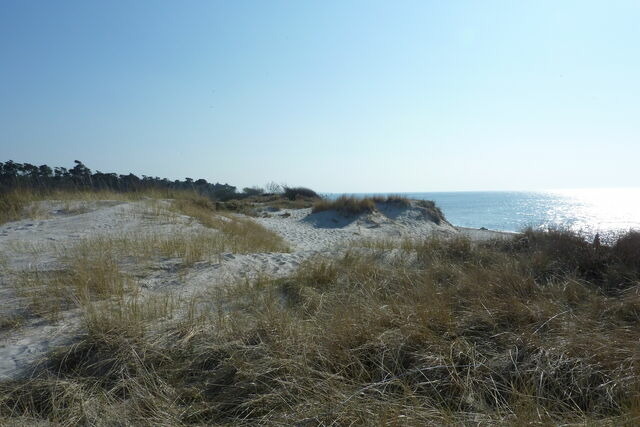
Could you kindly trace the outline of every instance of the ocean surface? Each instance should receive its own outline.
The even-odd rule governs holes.
[[[494,230],[509,231],[520,231],[527,227],[540,229],[551,228],[565,228],[580,232],[591,237],[597,232],[603,235],[610,235],[634,229],[640,229],[640,188],[625,188],[623,189],[589,189],[517,192],[498,191],[482,192],[436,192],[414,193],[377,193],[382,195],[391,194],[400,194],[410,198],[432,200],[441,208],[446,218],[456,226],[477,228],[484,227]],[[356,194],[356,196],[366,196],[372,194]]]

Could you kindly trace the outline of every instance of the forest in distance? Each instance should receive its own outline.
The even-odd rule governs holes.
[[[204,196],[223,201],[244,196],[260,194],[264,190],[257,188],[245,188],[242,193],[238,193],[236,187],[228,184],[210,183],[201,178],[196,180],[187,177],[183,180],[171,180],[164,178],[143,175],[139,177],[133,173],[125,174],[98,171],[94,172],[79,160],[74,160],[74,166],[70,168],[56,166],[52,167],[45,164],[37,166],[29,163],[20,163],[9,160],[0,164],[0,190],[5,191],[15,188],[27,188],[39,190],[107,190],[121,192],[127,192],[142,191],[154,189],[163,190],[192,190]]]

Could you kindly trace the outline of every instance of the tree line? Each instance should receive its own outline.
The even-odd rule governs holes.
[[[215,200],[229,200],[243,195],[236,192],[236,187],[226,184],[210,183],[203,179],[186,178],[182,180],[170,180],[166,178],[154,177],[143,175],[139,177],[132,173],[126,174],[106,173],[99,171],[93,172],[79,160],[75,160],[73,168],[57,167],[51,167],[45,164],[38,166],[28,163],[19,163],[9,160],[0,164],[0,191],[7,191],[18,188],[26,188],[38,190],[109,190],[121,192],[131,192],[155,189],[164,190],[191,190]]]

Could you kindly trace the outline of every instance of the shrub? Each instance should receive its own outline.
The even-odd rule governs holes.
[[[615,293],[637,284],[640,279],[640,233],[633,231],[620,236],[612,245],[596,244],[587,241],[584,236],[569,230],[534,230],[530,228],[523,231],[523,237],[516,241],[507,243],[509,250],[514,251],[527,260],[526,264],[536,279],[550,281],[571,274],[596,285],[608,293]]]
[[[411,201],[407,198],[403,196],[399,195],[389,195],[387,196],[373,196],[371,199],[376,203],[383,203],[396,204],[402,206],[407,207],[411,205]]]
[[[264,189],[257,187],[245,187],[247,188],[243,188],[243,194],[248,197],[261,195],[264,193]]]
[[[618,238],[612,249],[613,253],[617,260],[634,269],[640,271],[640,231],[631,231]]]
[[[316,202],[313,207],[312,212],[315,213],[330,210],[335,210],[344,215],[355,215],[373,212],[376,208],[374,200],[371,198],[355,198],[357,197],[343,195],[332,201],[324,199]]]
[[[295,200],[299,198],[304,198],[319,199],[320,197],[315,191],[308,188],[302,187],[284,187],[284,195],[287,199],[291,200]]]

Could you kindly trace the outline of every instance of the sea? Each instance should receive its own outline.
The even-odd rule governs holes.
[[[623,188],[607,189],[592,189],[551,190],[539,191],[486,191],[452,192],[384,193],[355,194],[355,196],[363,196],[397,194],[416,199],[432,200],[440,207],[448,221],[456,226],[517,232],[529,227],[536,229],[568,229],[582,234],[586,237],[593,237],[597,232],[602,236],[614,236],[632,229],[640,230],[640,188]],[[333,194],[329,197],[338,197]]]

